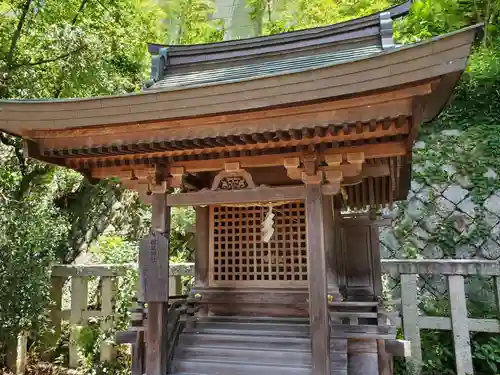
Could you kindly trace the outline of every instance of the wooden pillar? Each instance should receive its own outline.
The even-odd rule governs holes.
[[[333,197],[325,195],[322,199],[323,209],[324,232],[324,236],[326,256],[326,266],[327,288],[328,295],[332,295],[336,301],[339,296],[339,292],[336,267],[335,229],[334,222]]]
[[[113,328],[114,309],[114,305],[116,293],[116,278],[110,277],[103,277],[101,280],[102,283],[101,288],[101,311],[103,318],[101,325],[101,331],[106,333]],[[102,341],[100,349],[100,358],[102,362],[107,361],[111,361],[115,356],[115,349],[112,343],[109,343],[107,339]]]
[[[402,306],[403,322],[402,322],[405,340],[409,340],[411,344],[411,356],[406,359],[407,372],[411,375],[418,375],[421,373],[422,363],[422,358],[420,332],[418,324],[418,309],[417,286],[417,274],[401,274],[401,290]]]
[[[324,231],[323,204],[320,181],[317,183],[310,183],[306,185],[306,197],[305,201],[307,236],[308,266],[309,294],[309,305],[312,353],[312,375],[330,375],[330,332],[327,299],[326,254],[325,250]]]
[[[147,308],[147,316],[145,338],[146,354],[145,365],[147,375],[165,375],[167,371],[167,354],[168,348],[167,325],[169,284],[169,258],[170,208],[166,204],[166,189],[160,189],[153,192],[152,201],[152,230],[150,235],[141,241],[139,259],[143,293]]]
[[[457,375],[465,375],[474,374],[470,341],[470,335],[468,323],[468,317],[464,281],[464,276],[460,275],[452,275],[448,277],[451,323],[452,327]]]
[[[196,229],[195,270],[195,287],[201,288],[208,287],[209,275],[209,236],[210,211],[209,207],[195,207],[196,215],[196,223],[195,221]]]
[[[71,326],[69,348],[69,365],[72,369],[78,367],[80,363],[80,354],[78,348],[78,340],[81,328],[86,325],[87,321],[83,313],[87,310],[88,296],[88,278],[73,276],[71,279],[71,303],[70,322]]]

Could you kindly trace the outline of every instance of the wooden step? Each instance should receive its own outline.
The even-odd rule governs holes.
[[[213,326],[207,327],[200,327],[186,327],[183,331],[187,333],[208,334],[231,335],[259,336],[268,337],[278,336],[287,337],[309,338],[309,330],[306,332],[301,332],[293,329],[291,330],[268,330],[259,329],[256,327],[247,327],[244,329],[228,327]]]
[[[254,321],[250,322],[231,322],[209,321],[197,321],[194,328],[220,329],[229,330],[246,330],[270,332],[295,332],[303,334],[310,334],[310,326],[307,324],[293,324],[279,323],[257,322]]]
[[[310,350],[311,342],[309,337],[258,336],[238,335],[199,334],[185,332],[179,336],[179,345],[191,346],[216,347],[222,349],[227,347],[240,348],[244,347],[251,348],[265,348],[271,350]],[[332,350],[340,352],[347,352],[347,341],[342,339],[338,340],[331,339]]]
[[[193,318],[199,321],[208,321],[231,322],[250,322],[277,323],[298,324],[302,324],[309,325],[310,322],[308,318],[288,317],[277,317],[245,316],[238,316],[240,315],[233,316],[217,315],[215,316],[197,317]]]
[[[222,362],[218,360],[177,359],[173,361],[171,375],[180,375],[180,373],[184,373],[200,375],[311,375],[311,368],[297,366],[293,367],[282,364],[278,365],[251,364],[244,362]]]
[[[307,367],[311,366],[311,355],[310,351],[295,351],[273,350],[263,350],[244,348],[239,349],[233,348],[225,348],[223,351],[218,348],[198,347],[191,347],[181,346],[176,348],[175,357],[177,359],[216,360],[222,362],[232,362],[264,365],[280,365],[285,364],[288,366],[298,366]]]

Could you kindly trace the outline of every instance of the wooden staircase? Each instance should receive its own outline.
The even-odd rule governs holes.
[[[175,375],[311,375],[311,357],[309,323],[307,319],[289,318],[224,317],[215,317],[191,318],[180,335],[174,353],[170,374]],[[338,375],[347,375],[347,339],[334,339],[331,344],[332,373]]]

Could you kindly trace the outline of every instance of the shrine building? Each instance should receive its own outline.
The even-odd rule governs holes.
[[[78,171],[93,181],[114,176],[127,188],[138,191],[142,199],[152,205],[152,233],[141,242],[139,260],[141,287],[139,298],[145,307],[143,326],[131,332],[134,349],[133,374],[280,375],[391,375],[391,355],[397,353],[396,326],[381,305],[381,275],[377,211],[407,197],[411,174],[412,148],[422,124],[436,117],[446,104],[467,63],[478,26],[474,26],[414,44],[396,45],[393,36],[393,21],[408,14],[411,1],[376,14],[333,25],[260,37],[197,45],[148,45],[152,57],[151,78],[141,92],[115,96],[56,100],[0,100],[0,130],[23,138],[28,157]],[[175,301],[168,288],[170,207],[193,206],[196,212],[195,284],[190,296]]]

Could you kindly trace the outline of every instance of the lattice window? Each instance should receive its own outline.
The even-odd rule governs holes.
[[[289,286],[292,282],[294,286],[307,284],[307,260],[305,210],[304,203],[287,203],[281,206],[272,208],[275,215],[274,234],[268,243],[263,242],[261,238],[261,224],[270,208],[257,206],[243,207],[235,207],[211,206],[211,273],[210,277],[211,285],[230,286],[259,286],[266,287]]]

